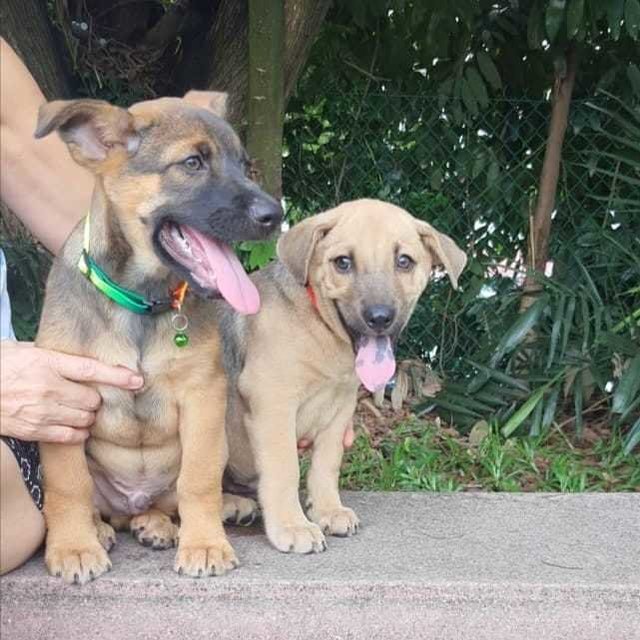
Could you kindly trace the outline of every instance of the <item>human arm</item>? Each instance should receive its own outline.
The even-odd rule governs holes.
[[[6,41],[0,37],[0,197],[42,243],[53,252],[57,253],[78,220],[85,215],[90,204],[93,181],[89,173],[72,160],[63,142],[56,136],[50,136],[40,140],[34,138],[39,106],[45,102],[45,98],[28,70]]]

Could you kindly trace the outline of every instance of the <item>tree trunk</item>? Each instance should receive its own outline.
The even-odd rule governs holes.
[[[284,0],[249,0],[248,73],[248,115],[247,148],[250,157],[254,158],[259,182],[267,192],[279,199],[282,194],[282,138],[284,107],[284,89],[283,66],[284,42]]]
[[[67,68],[47,13],[46,3],[42,0],[2,0],[0,7],[0,33],[7,41],[26,65],[44,94],[49,99],[71,97],[71,85]]]
[[[178,66],[176,77],[177,92],[184,92],[190,88],[222,90],[229,92],[229,118],[242,135],[246,131],[247,117],[248,70],[248,0],[220,0],[210,27],[203,38],[195,38],[185,49],[183,63]],[[284,40],[284,97],[285,101],[291,93],[322,25],[331,0],[284,0],[285,35]]]
[[[541,288],[537,274],[543,274],[549,257],[549,246],[552,216],[554,210],[562,153],[562,149],[567,126],[577,67],[577,57],[575,48],[571,46],[566,55],[566,67],[563,74],[556,71],[552,100],[551,119],[539,184],[538,196],[534,213],[530,220],[529,231],[527,261],[528,272],[526,277],[521,307],[522,312],[533,304]]]

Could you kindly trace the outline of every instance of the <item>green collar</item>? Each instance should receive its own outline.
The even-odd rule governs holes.
[[[187,281],[180,282],[175,289],[169,290],[170,296],[159,300],[149,300],[136,292],[119,285],[106,274],[89,255],[90,233],[90,213],[85,217],[83,248],[78,263],[78,268],[97,289],[108,298],[120,306],[136,314],[151,315],[173,310],[175,311],[171,318],[171,324],[175,331],[174,340],[175,346],[184,347],[189,344],[189,338],[186,332],[188,325],[188,318],[180,311],[188,288]]]
[[[97,289],[107,297],[122,307],[137,314],[151,315],[164,312],[173,308],[173,300],[169,298],[158,300],[149,300],[138,293],[124,287],[113,281],[89,255],[86,249],[83,248],[78,264],[79,269]]]

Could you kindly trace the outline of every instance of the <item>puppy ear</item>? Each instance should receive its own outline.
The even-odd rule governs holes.
[[[111,105],[103,100],[87,100],[53,101],[40,106],[35,137],[41,138],[56,130],[69,147],[71,154],[78,163],[96,169],[114,152],[124,152],[128,155],[132,155],[137,151],[140,140],[139,135],[135,128],[134,116],[125,109]]]
[[[191,90],[184,95],[183,99],[192,104],[201,108],[208,109],[221,118],[226,119],[227,113],[228,94],[225,92],[205,91]]]
[[[308,284],[309,268],[317,242],[337,223],[338,215],[335,209],[312,216],[295,225],[278,239],[277,246],[277,254],[280,260],[302,286]]]
[[[467,262],[467,256],[449,236],[438,231],[428,223],[416,220],[416,225],[420,236],[426,249],[434,256],[434,264],[443,266],[447,273],[454,289],[458,289],[458,279]]]

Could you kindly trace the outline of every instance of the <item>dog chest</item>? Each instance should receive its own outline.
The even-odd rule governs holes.
[[[103,399],[102,405],[98,413],[92,436],[113,442],[122,446],[161,446],[178,437],[178,404],[168,392],[148,384],[141,392],[137,393],[119,390],[109,387],[103,387],[99,389]]]
[[[300,405],[297,415],[296,424],[296,434],[298,438],[311,437],[332,425],[336,419],[345,419],[345,426],[348,419],[355,409],[356,398],[358,383],[353,374],[337,380],[329,380],[310,389],[310,393]]]

